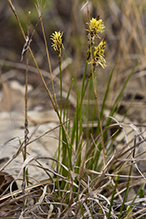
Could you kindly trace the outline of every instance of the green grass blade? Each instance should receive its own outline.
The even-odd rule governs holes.
[[[108,219],[112,218],[111,217],[110,218],[112,209],[114,198],[114,196],[116,192],[117,184],[118,186],[119,177],[120,176],[116,177],[115,186],[113,190],[112,196],[111,199],[109,208]]]
[[[108,95],[111,82],[112,77],[117,63],[117,58],[116,61],[110,75],[107,86],[103,101],[100,114],[101,121],[103,119],[103,115],[105,107],[105,103],[107,99]]]
[[[137,197],[140,193],[141,190],[143,186],[143,184],[142,184],[139,189],[133,200],[129,206],[128,205],[128,209],[126,215],[123,217],[126,218],[126,216],[130,213],[131,209],[131,208],[133,205]]]
[[[124,91],[126,87],[129,80],[130,80],[131,76],[133,73],[135,69],[138,64],[138,61],[133,68],[131,72],[127,78],[118,96],[116,99],[114,104],[111,110],[110,115],[111,116],[113,116],[117,109],[117,107],[120,101]]]
[[[128,197],[129,188],[130,178],[132,170],[132,164],[130,167],[129,176],[127,181],[126,190],[123,200],[122,205],[120,209],[120,213],[118,217],[118,219],[120,219],[122,215],[123,209],[126,201],[127,195]]]

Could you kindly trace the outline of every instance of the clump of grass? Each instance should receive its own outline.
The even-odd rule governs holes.
[[[106,106],[106,102],[115,66],[112,68],[101,107],[99,106],[97,80],[98,76],[96,70],[101,67],[103,71],[106,66],[106,61],[104,55],[106,41],[105,37],[98,42],[100,35],[104,33],[105,26],[103,22],[99,17],[90,19],[89,9],[87,4],[87,16],[89,19],[87,23],[87,55],[81,87],[76,86],[76,103],[74,113],[74,117],[70,118],[68,105],[71,89],[71,85],[64,106],[62,100],[63,96],[62,61],[62,48],[66,50],[62,43],[63,32],[57,31],[51,35],[53,49],[56,51],[60,73],[60,107],[57,101],[56,96],[47,42],[43,24],[43,11],[40,7],[39,1],[37,1],[37,9],[44,39],[49,68],[51,73],[52,93],[50,91],[42,75],[29,43],[27,48],[32,58],[40,76],[49,98],[60,122],[59,127],[59,142],[57,156],[54,158],[40,156],[35,158],[30,155],[26,156],[27,152],[26,147],[33,142],[47,134],[47,132],[34,140],[30,140],[34,133],[28,138],[27,134],[28,130],[27,121],[27,75],[26,73],[25,120],[25,138],[24,142],[20,143],[20,147],[12,159],[15,159],[24,149],[23,180],[23,184],[25,184],[26,176],[26,170],[34,159],[37,163],[37,167],[44,170],[48,178],[42,182],[29,186],[25,185],[22,189],[3,196],[0,199],[1,203],[0,208],[7,206],[17,206],[15,211],[22,218],[26,217],[53,218],[128,218],[141,215],[141,211],[138,211],[135,203],[140,203],[144,198],[137,198],[141,191],[141,187],[131,201],[127,201],[127,199],[130,189],[145,183],[145,177],[139,168],[135,154],[135,149],[145,141],[141,132],[132,124],[120,123],[114,118],[119,104],[125,88],[134,70],[131,71],[115,100],[105,124],[103,124],[104,112]],[[89,87],[91,88],[95,99],[95,111],[98,118],[94,137],[92,133],[88,134],[88,138],[84,137],[83,123],[84,109],[83,102]],[[25,40],[28,38],[25,35],[15,8],[11,1],[7,1],[15,16]],[[53,161],[54,165],[54,169],[43,167],[38,159],[48,159]],[[127,141],[127,134],[124,128],[128,126],[132,131],[136,132],[135,136],[131,141]],[[116,139],[118,131],[123,132],[125,143],[121,142],[117,144]],[[87,127],[90,133],[89,125],[89,118],[86,117]],[[90,89],[88,101],[88,110],[90,110]],[[94,113],[91,123],[93,125],[96,117]],[[136,144],[137,137],[141,137],[140,141]],[[134,175],[134,170],[138,171],[139,175]],[[122,144],[122,149],[118,148],[118,144]],[[116,130],[109,136],[109,133],[114,129]],[[90,70],[88,75],[87,70],[90,65]],[[28,71],[28,58],[26,68]],[[9,164],[13,160],[10,160],[5,166]],[[31,180],[27,175],[27,181]],[[12,213],[14,211],[10,211],[7,215]],[[127,171],[124,175],[125,168]],[[114,119],[114,124],[111,123]],[[19,204],[15,205],[16,201]]]

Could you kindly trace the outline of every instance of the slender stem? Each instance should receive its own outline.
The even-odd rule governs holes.
[[[95,79],[95,68],[94,64],[91,64],[91,72],[92,78],[93,88],[95,100],[96,103],[97,113],[99,124],[101,135],[101,141],[103,150],[104,158],[104,165],[106,165],[106,156],[104,143],[103,134],[102,124],[100,116],[100,113],[98,101],[98,90],[95,81],[96,77]],[[91,60],[93,60],[92,45],[91,34],[89,31],[89,40],[90,44],[89,46],[91,58]]]
[[[61,120],[62,117],[62,78],[61,63],[61,59],[58,55],[58,61],[60,73],[60,125],[61,123],[62,118]],[[59,140],[58,155],[58,161],[60,158],[61,144],[61,137],[62,131],[62,127],[60,127],[59,130]]]
[[[28,127],[28,121],[27,117],[28,105],[28,67],[29,61],[28,54],[29,56],[29,52],[27,49],[26,56],[26,68],[25,83],[25,124],[24,122],[25,129],[24,144],[25,145],[24,148],[24,161],[26,160],[26,156],[27,152],[26,146],[28,139],[28,132],[29,134]],[[25,194],[26,180],[26,169],[24,166],[23,171],[23,177],[22,190],[22,194]],[[29,38],[30,21],[30,13],[32,12],[29,12],[28,15],[28,27],[27,34]],[[25,197],[23,200],[23,212],[25,209]]]
[[[62,57],[58,56],[58,61],[60,73],[60,116],[62,119],[62,76],[61,63],[61,58]]]
[[[92,78],[93,86],[95,101],[96,101],[97,115],[98,116],[99,124],[101,135],[102,146],[103,150],[104,158],[104,165],[106,165],[106,155],[104,143],[103,134],[102,124],[100,116],[99,106],[98,101],[98,93],[95,83],[95,79],[93,70],[93,66],[92,68]]]

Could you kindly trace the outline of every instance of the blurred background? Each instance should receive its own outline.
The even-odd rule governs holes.
[[[131,0],[90,0],[88,5],[90,12],[90,18],[99,16],[103,20],[106,27],[105,31],[100,36],[102,40],[105,36],[107,42],[105,54],[107,65],[105,69],[98,67],[96,72],[97,76],[97,81],[99,93],[99,101],[101,104],[111,71],[116,63],[113,77],[107,104],[107,108],[111,108],[112,104],[119,92],[121,87],[137,62],[137,65],[125,91],[118,110],[120,114],[126,113],[131,120],[141,122],[145,120],[146,80],[146,64],[145,60],[146,48],[146,43],[145,39],[146,31],[146,0],[139,1]],[[82,7],[86,2],[82,0],[48,0],[43,15],[43,19],[50,55],[52,70],[56,69],[58,65],[58,60],[55,52],[51,46],[50,35],[55,31],[63,31],[63,40],[64,48],[62,58],[62,62],[68,58],[72,62],[63,69],[63,80],[66,86],[66,93],[73,77],[75,77],[80,85],[87,56],[88,45],[87,40],[87,31],[86,31],[88,19],[87,12],[87,7]],[[2,80],[6,82],[14,80],[23,85],[25,84],[25,55],[22,62],[20,62],[22,49],[25,42],[15,17],[6,1],[0,1],[0,63],[2,76]],[[32,50],[39,66],[47,74],[49,70],[44,42],[40,23],[38,21],[38,14],[36,8],[36,0],[12,0],[25,33],[27,36],[28,11],[31,11],[31,16],[30,35],[33,34],[31,45]],[[34,96],[37,96],[37,103],[30,104],[30,109],[39,104],[47,108],[49,104],[45,102],[48,98],[36,69],[32,69],[29,73],[29,84],[33,87],[29,94],[35,103]],[[1,111],[8,109],[4,106],[6,97],[1,99]],[[49,77],[44,74],[45,80],[51,85]],[[30,56],[29,65],[35,66]],[[39,1],[43,8],[46,1]],[[132,106],[128,112],[126,111],[132,102]],[[58,95],[57,90],[57,81],[56,84],[56,95]],[[12,111],[16,108],[9,106]],[[2,82],[0,86],[2,91]],[[97,44],[101,41],[99,40]]]

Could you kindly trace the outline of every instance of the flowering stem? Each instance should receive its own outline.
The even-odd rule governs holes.
[[[58,61],[60,73],[60,117],[62,117],[62,76],[61,63],[61,59],[58,55]]]
[[[62,162],[65,166],[67,164],[66,161],[66,153],[67,153],[66,149],[66,145],[63,143],[66,142],[67,144],[67,140],[65,136],[66,136],[65,133],[64,128],[65,127],[61,126],[59,132],[59,140],[60,138],[59,145],[59,151],[61,151],[60,148],[61,150],[61,145],[62,143]],[[58,57],[58,61],[60,73],[60,124],[61,124],[63,120],[62,105],[62,77],[61,62],[61,58],[59,54]],[[58,158],[60,158],[60,152],[58,155]],[[66,174],[67,173],[63,171],[62,174]]]
[[[99,121],[99,126],[101,134],[101,141],[103,150],[104,158],[104,165],[106,165],[105,149],[104,144],[103,133],[101,120],[99,107],[98,102],[98,95],[97,88],[95,82],[95,70],[98,65],[99,65],[103,68],[107,67],[106,66],[106,61],[104,57],[104,53],[106,42],[106,38],[105,38],[100,42],[98,46],[95,47],[95,40],[96,38],[100,38],[98,33],[102,33],[104,31],[105,27],[103,21],[99,17],[93,18],[87,23],[88,25],[88,30],[87,28],[88,34],[88,40],[90,53],[89,53],[91,56],[91,62],[88,64],[91,64],[92,79],[94,94],[96,103],[98,119]],[[88,9],[87,12],[88,13],[89,13]],[[93,51],[94,49],[94,53]]]
[[[98,101],[98,94],[97,89],[95,84],[95,80],[94,73],[92,70],[92,77],[93,87],[95,99],[96,102],[97,112],[99,123],[100,130],[101,134],[101,138],[103,151],[104,157],[104,163],[106,166],[106,161],[105,150],[103,136],[103,132],[102,125],[101,121],[99,108]]]

